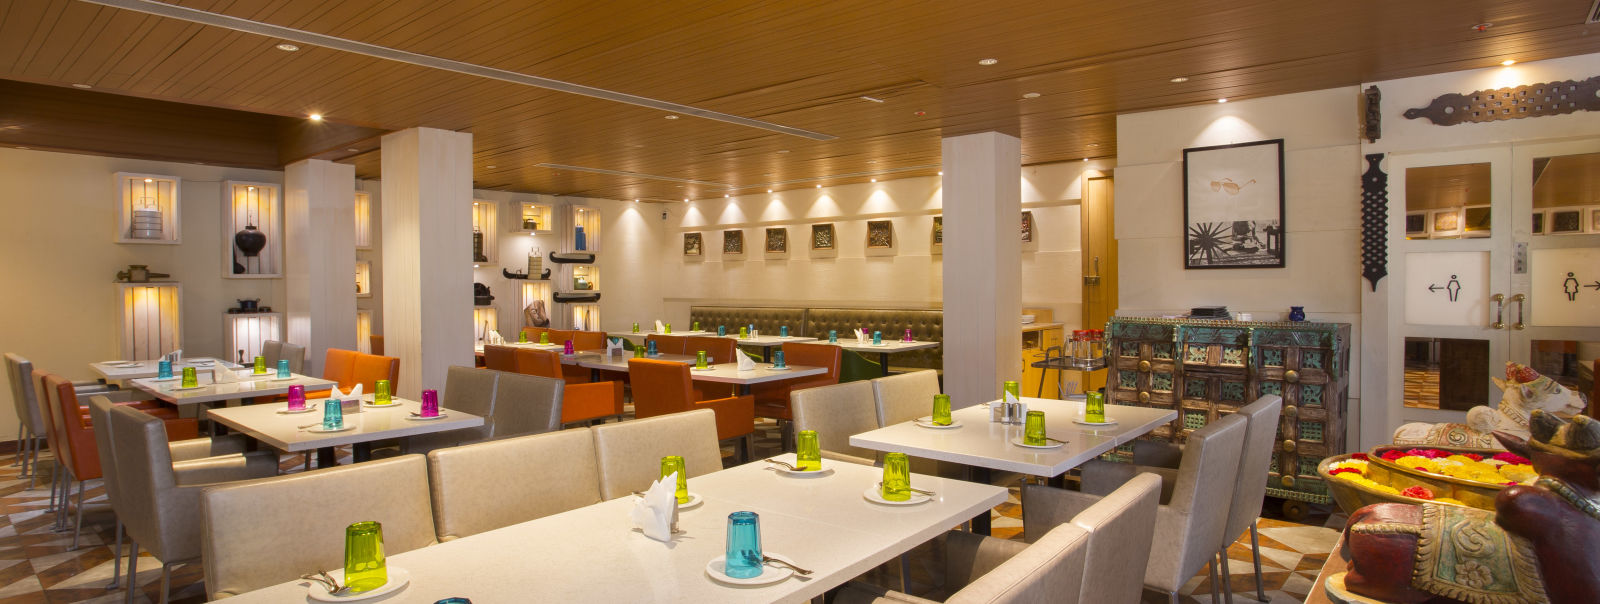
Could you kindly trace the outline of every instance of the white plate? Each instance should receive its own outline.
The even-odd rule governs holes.
[[[440,412],[437,416],[431,417],[424,417],[414,414],[408,415],[406,419],[414,421],[432,421],[445,418],[449,415],[445,412]]]
[[[156,382],[168,382],[182,379],[181,376],[171,376],[173,377],[161,378],[151,378],[151,381]]]
[[[183,391],[196,390],[208,387],[213,384],[202,384],[198,385],[189,387],[178,386],[171,389],[174,391]]]
[[[297,378],[291,375],[290,377],[286,377],[282,378],[274,377],[268,379],[265,381],[276,382],[280,382],[291,381]]]
[[[341,428],[333,430],[326,430],[320,427],[317,427],[306,429],[307,432],[316,433],[335,433],[349,431],[355,429],[355,426],[347,423]]]
[[[1118,424],[1117,420],[1108,418],[1107,421],[1099,423],[1091,422],[1085,420],[1081,418],[1073,418],[1074,423],[1090,426],[1112,426]]]
[[[307,404],[302,410],[297,411],[291,410],[286,407],[276,411],[277,414],[283,414],[287,415],[294,414],[302,414],[316,411],[320,411],[320,408],[316,406]]]
[[[332,595],[322,583],[315,581],[309,581],[308,592],[309,597],[313,600],[324,602],[341,602],[365,600],[395,592],[405,587],[410,581],[409,572],[401,568],[391,565],[387,567],[388,581],[385,585],[373,590],[337,597]],[[328,572],[338,582],[343,583],[343,569]]]
[[[393,401],[389,404],[383,405],[379,405],[367,400],[363,400],[362,405],[363,407],[381,409],[397,408],[404,405],[399,401]]]
[[[714,580],[718,582],[730,585],[747,586],[757,586],[773,584],[781,581],[793,575],[792,569],[777,565],[765,564],[760,575],[745,579],[740,579],[727,576],[724,571],[725,556],[718,556],[706,564],[706,574]],[[771,552],[763,552],[765,556],[793,563],[793,560],[783,555]]]
[[[1064,446],[1064,443],[1048,440],[1046,445],[1032,445],[1024,444],[1022,435],[1011,437],[1010,442],[1015,445],[1026,448],[1037,449],[1054,449]]]
[[[910,493],[910,498],[905,501],[891,501],[884,499],[881,495],[880,488],[875,484],[866,489],[863,493],[863,497],[870,502],[886,505],[899,506],[915,505],[932,500],[931,496],[920,493],[914,491]]]
[[[828,460],[820,460],[820,470],[810,471],[805,471],[793,470],[778,464],[772,464],[771,468],[780,473],[790,476],[807,478],[831,474],[834,470],[833,464]]]
[[[698,506],[704,502],[703,498],[698,494],[690,491],[689,496],[689,501],[678,505],[678,509],[681,510],[690,509]],[[637,494],[634,498],[638,499]]]
[[[926,416],[913,420],[916,426],[932,429],[941,429],[939,430],[959,428],[963,425],[959,420],[952,419],[951,425],[939,425],[932,422],[932,416]]]
[[[692,367],[690,368],[694,371],[713,371],[717,369],[715,365],[708,365],[706,368]]]
[[[773,371],[787,371],[793,369],[789,366],[779,367],[774,365],[770,365],[766,368]]]

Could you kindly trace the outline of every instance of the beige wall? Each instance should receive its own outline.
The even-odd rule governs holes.
[[[698,200],[690,204],[644,205],[668,212],[659,259],[664,320],[687,323],[690,306],[706,304],[939,308],[942,296],[942,255],[933,252],[931,244],[933,217],[940,215],[942,202],[939,177],[919,177],[879,182],[746,195],[725,199]],[[1053,307],[1057,319],[1076,325],[1081,314],[1079,205],[1082,177],[1086,169],[1111,169],[1113,162],[1108,160],[1023,167],[1022,207],[1035,215],[1035,241],[1023,245],[1022,305]],[[867,220],[891,220],[896,245],[890,250],[866,248]],[[833,252],[811,251],[809,243],[812,224],[834,223],[838,245]],[[788,228],[789,252],[779,257],[764,252],[765,232],[767,228]],[[722,232],[733,229],[744,231],[745,253],[740,259],[722,255]],[[683,233],[701,232],[706,247],[703,257],[682,255]],[[641,323],[657,317],[644,315]]]
[[[182,283],[182,346],[189,355],[224,355],[223,313],[238,298],[261,298],[261,303],[282,311],[284,298],[282,279],[224,279],[225,241],[232,233],[224,233],[222,181],[231,179],[282,184],[282,172],[241,169],[11,149],[0,149],[0,259],[0,282],[9,286],[0,306],[0,350],[28,356],[38,369],[82,379],[97,377],[86,367],[89,362],[118,358],[119,311],[115,297],[114,273],[130,264],[146,264]],[[113,174],[120,171],[168,175],[181,177],[181,245],[114,244],[116,210]],[[0,439],[9,440],[16,431],[15,408],[7,404],[0,412]],[[2,395],[10,399],[9,384]]]

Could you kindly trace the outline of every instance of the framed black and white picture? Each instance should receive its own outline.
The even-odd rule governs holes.
[[[1228,268],[1280,268],[1285,267],[1283,138],[1237,144],[1184,149],[1185,269]]]
[[[1408,239],[1427,239],[1430,232],[1429,214],[1426,210],[1407,212],[1405,216],[1405,234]]]

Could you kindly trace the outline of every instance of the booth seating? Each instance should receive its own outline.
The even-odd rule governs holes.
[[[753,324],[762,334],[777,335],[780,327],[788,325],[791,335],[810,337],[826,340],[829,330],[837,331],[840,338],[850,338],[855,328],[881,332],[885,340],[903,338],[904,330],[910,328],[916,340],[942,342],[943,312],[939,309],[807,308],[771,307],[695,306],[690,308],[690,320],[699,322],[702,329],[714,332],[719,325],[726,325],[730,333],[736,333],[739,326]],[[893,354],[889,356],[893,371],[924,369],[942,370],[942,347]],[[876,358],[858,358],[856,364],[864,363],[876,366]],[[844,363],[847,375],[853,373],[847,369],[853,364],[848,358]]]

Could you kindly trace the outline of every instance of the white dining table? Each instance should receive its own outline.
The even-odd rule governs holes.
[[[904,453],[910,456],[961,464],[981,471],[974,473],[974,480],[987,481],[988,470],[1015,472],[1053,478],[1177,418],[1176,410],[1106,404],[1106,417],[1117,422],[1108,426],[1090,426],[1079,423],[1075,405],[1071,401],[1022,397],[1029,409],[1045,412],[1046,435],[1067,442],[1055,448],[1028,448],[1011,442],[1022,438],[1024,425],[991,422],[989,405],[999,401],[970,406],[952,411],[952,419],[960,426],[952,428],[931,428],[909,421],[850,436],[849,445],[879,451]],[[986,525],[986,516],[974,521],[980,525]]]
[[[832,343],[844,349],[860,353],[877,353],[882,375],[886,376],[890,374],[889,367],[889,354],[934,348],[941,346],[941,342],[925,341],[910,341],[883,339],[881,344],[871,344],[870,337],[863,343],[858,343],[853,339],[847,340],[842,338]]]
[[[307,400],[306,405],[313,410],[301,413],[285,413],[288,403],[278,402],[208,410],[206,414],[212,420],[253,438],[278,450],[293,453],[317,450],[319,458],[319,467],[330,467],[336,462],[333,453],[335,447],[351,444],[354,462],[369,461],[371,442],[481,426],[485,423],[483,417],[441,407],[442,418],[433,420],[415,419],[412,414],[420,414],[420,402],[396,397],[393,407],[371,407],[374,396],[370,393],[363,395],[359,412],[346,412],[343,417],[347,431],[324,433],[310,431],[308,427],[320,427],[324,399]]]
[[[714,332],[703,330],[677,330],[670,333],[658,332],[652,329],[647,329],[639,332],[625,331],[616,331],[606,332],[607,337],[615,337],[626,338],[632,340],[642,340],[651,335],[674,336],[715,336]]]
[[[155,378],[159,373],[159,359],[128,361],[124,360],[89,363],[89,368],[109,383],[140,378]],[[214,369],[216,362],[233,369],[239,369],[243,366],[225,360],[206,357],[191,357],[173,366],[174,375],[181,374],[183,367],[195,367],[198,373],[208,373]]]
[[[825,460],[829,472],[820,476],[800,478],[782,475],[760,461],[688,479],[689,492],[702,496],[701,505],[680,511],[678,534],[668,543],[651,540],[632,527],[629,517],[634,497],[621,498],[387,557],[387,564],[410,572],[410,584],[382,600],[387,604],[430,604],[446,597],[465,597],[476,603],[515,602],[604,602],[803,603],[855,578],[1007,499],[1005,488],[913,473],[912,486],[938,493],[931,500],[906,507],[869,503],[862,494],[881,480],[880,468]],[[763,553],[783,555],[813,573],[806,577],[795,575],[765,586],[734,587],[717,582],[706,573],[707,563],[724,553],[727,519],[735,510],[758,513]],[[230,598],[237,603],[306,601],[309,581],[295,580]]]
[[[725,337],[735,340],[738,346],[744,346],[761,347],[764,361],[771,362],[771,355],[773,347],[779,347],[786,343],[799,342],[816,343],[818,338],[812,337],[759,334],[755,336],[741,338],[736,335],[731,334]]]
[[[749,394],[751,385],[817,375],[827,373],[827,368],[815,366],[788,365],[786,369],[775,369],[769,363],[756,363],[752,370],[739,370],[736,363],[709,364],[706,370],[690,368],[691,380],[737,385],[741,394]],[[586,353],[571,356],[576,365],[599,371],[628,371],[628,361],[633,358],[630,354],[610,355],[603,353]],[[653,360],[662,360],[693,364],[697,357],[688,355],[660,354],[654,357],[644,357]]]
[[[528,348],[544,350],[560,351],[564,349],[564,343],[547,343],[529,342],[523,343],[521,342],[509,341],[497,345],[515,348]],[[480,354],[484,352],[485,347],[485,343],[476,343],[474,349],[476,353]]]
[[[286,394],[291,386],[298,385],[309,391],[333,388],[338,382],[292,373],[290,378],[281,380],[274,377],[277,373],[273,372],[260,376],[256,376],[247,371],[236,371],[239,381],[218,383],[214,381],[214,373],[197,373],[198,387],[191,389],[181,388],[181,376],[166,380],[155,378],[144,378],[134,379],[130,382],[133,387],[148,393],[155,398],[178,406],[246,399],[258,397]]]

